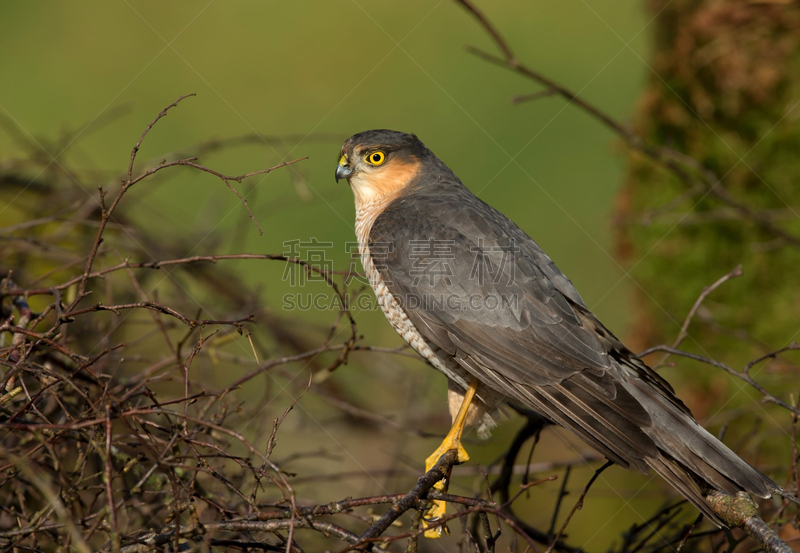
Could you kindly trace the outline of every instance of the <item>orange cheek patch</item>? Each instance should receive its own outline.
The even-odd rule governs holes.
[[[377,168],[365,179],[370,187],[380,196],[389,199],[393,199],[400,195],[418,173],[420,164],[419,162],[404,163],[399,161],[388,162],[384,167]]]

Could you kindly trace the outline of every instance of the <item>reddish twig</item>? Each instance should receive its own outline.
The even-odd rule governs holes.
[[[520,62],[508,43],[490,21],[475,5],[471,0],[454,0],[462,6],[474,17],[500,50],[503,55],[497,56],[473,47],[468,47],[469,52],[491,63],[510,70],[545,87],[543,94],[556,94],[602,123],[625,141],[629,146],[642,153],[649,159],[668,170],[691,188],[697,179],[702,183],[707,193],[732,207],[744,218],[763,230],[795,246],[800,248],[800,238],[776,225],[768,212],[753,209],[748,205],[732,198],[721,183],[721,179],[712,171],[693,158],[667,147],[650,143],[591,103],[581,98],[578,94]]]

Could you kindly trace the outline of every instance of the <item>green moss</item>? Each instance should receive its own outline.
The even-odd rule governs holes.
[[[697,160],[717,176],[728,195],[751,210],[766,210],[775,225],[800,237],[800,105],[800,9],[795,5],[730,3],[682,2],[653,2],[653,11],[665,10],[655,19],[654,75],[641,101],[636,124],[638,132],[651,142],[666,145]],[[641,301],[638,319],[650,323],[640,327],[641,341],[672,341],[700,291],[740,263],[745,275],[720,287],[704,304],[705,310],[692,327],[687,345],[740,367],[749,359],[790,342],[798,328],[800,249],[748,220],[705,188],[677,203],[690,186],[635,153],[629,157],[629,171],[623,194],[620,240],[634,269],[633,275],[653,301]]]

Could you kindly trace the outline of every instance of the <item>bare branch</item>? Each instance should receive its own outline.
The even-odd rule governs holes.
[[[722,184],[721,179],[712,171],[691,157],[665,146],[650,143],[597,107],[574,92],[522,63],[496,28],[471,0],[455,0],[455,2],[465,8],[479,23],[495,44],[502,51],[502,56],[497,56],[473,47],[466,47],[469,52],[491,63],[512,71],[545,87],[544,91],[527,97],[533,99],[546,95],[558,95],[600,122],[624,140],[627,144],[670,172],[693,190],[697,181],[701,182],[705,191],[731,207],[744,219],[772,235],[777,237],[796,247],[800,247],[800,238],[775,224],[769,212],[764,210],[756,210],[732,197]],[[511,101],[518,104],[527,98],[523,96]]]

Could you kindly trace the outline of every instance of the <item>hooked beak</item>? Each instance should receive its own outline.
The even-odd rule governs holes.
[[[347,157],[347,153],[340,158],[335,174],[335,178],[337,183],[340,179],[345,179],[350,177],[353,172],[353,168],[349,166]]]

